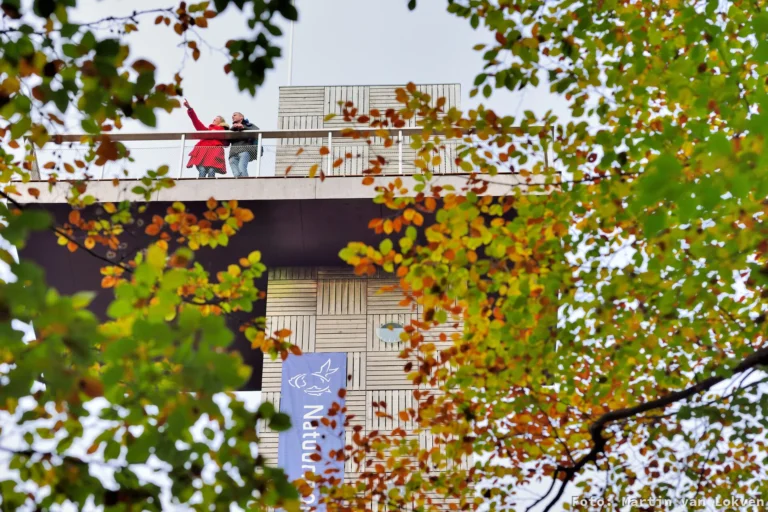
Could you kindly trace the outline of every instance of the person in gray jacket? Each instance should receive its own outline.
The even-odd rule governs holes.
[[[248,165],[250,161],[256,159],[257,145],[256,140],[252,138],[231,140],[229,158],[229,163],[235,177],[248,177]],[[232,124],[229,130],[236,131],[245,131],[260,130],[257,126],[251,123],[239,112],[235,112],[232,116]]]

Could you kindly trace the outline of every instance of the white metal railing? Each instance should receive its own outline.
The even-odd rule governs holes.
[[[54,172],[62,179],[80,179],[86,177],[93,180],[136,179],[143,177],[146,171],[167,164],[170,168],[168,176],[177,179],[196,178],[197,171],[189,170],[189,153],[196,142],[202,140],[219,140],[232,141],[246,139],[255,139],[255,146],[244,146],[253,156],[247,164],[249,177],[306,177],[313,166],[327,176],[350,176],[361,175],[363,170],[369,167],[368,161],[381,155],[385,156],[386,164],[383,174],[398,175],[411,174],[416,171],[412,163],[416,153],[410,148],[409,137],[423,133],[423,128],[386,129],[394,144],[388,147],[384,147],[382,134],[371,129],[355,128],[362,137],[355,139],[349,129],[259,130],[244,132],[221,131],[133,133],[106,133],[111,140],[123,143],[130,150],[130,160],[113,162],[100,166],[85,162],[82,158],[88,151],[88,144],[92,136],[80,134],[56,135],[45,148],[36,150],[32,179],[45,180]],[[434,171],[438,174],[463,173],[455,163],[457,146],[463,143],[456,139],[442,141],[442,165]],[[545,154],[531,155],[546,165],[552,160]],[[224,160],[228,173],[216,177],[229,177],[234,175],[226,155]],[[264,160],[274,161],[274,171],[265,168]],[[138,147],[138,143],[147,143],[148,147]],[[328,148],[321,155],[318,150],[323,147]],[[347,163],[357,158],[357,163]]]

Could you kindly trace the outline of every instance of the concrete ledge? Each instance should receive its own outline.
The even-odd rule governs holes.
[[[204,201],[211,197],[221,200],[286,200],[375,198],[377,186],[385,186],[394,181],[398,176],[384,176],[376,177],[373,185],[363,185],[361,176],[346,177],[330,177],[322,181],[316,178],[298,177],[294,178],[274,177],[236,179],[232,178],[216,179],[176,179],[174,188],[162,190],[154,196],[153,201]],[[20,195],[14,196],[20,203],[65,203],[70,184],[63,182],[51,186],[46,182],[15,183]],[[113,202],[127,199],[140,200],[130,189],[141,184],[134,180],[121,180],[117,187],[110,181],[91,181],[88,185],[88,192],[96,197],[99,202]],[[526,181],[518,175],[504,174],[486,178],[490,183],[484,195],[505,196]],[[450,185],[458,190],[467,185],[467,177],[463,175],[441,175],[434,178],[433,183],[444,187]],[[403,186],[411,191],[417,183],[412,176],[401,176]],[[40,190],[39,198],[35,199],[28,192],[29,187]]]

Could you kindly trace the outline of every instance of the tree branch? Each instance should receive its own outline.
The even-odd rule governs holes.
[[[133,274],[133,268],[122,263],[123,262],[114,261],[86,247],[78,241],[65,232],[60,228],[52,225],[49,229],[56,234],[63,237],[93,257],[110,265],[119,267],[129,274]],[[222,298],[211,302],[194,298],[185,297],[181,297],[183,302],[197,306],[218,306],[225,302]],[[1,190],[0,191],[0,197],[5,199],[18,209],[23,210],[26,208],[20,203]]]
[[[611,423],[630,418],[649,411],[662,408],[706,391],[729,378],[762,365],[768,364],[768,346],[754,352],[739,362],[730,372],[729,376],[712,376],[692,386],[655,400],[634,406],[605,413],[590,425],[589,430],[593,445],[590,451],[570,467],[558,466],[553,476],[553,480],[557,479],[559,474],[563,473],[564,477],[557,493],[544,510],[544,512],[550,511],[559,501],[568,485],[579,471],[591,462],[596,462],[599,455],[603,453],[608,440],[603,435],[604,431]],[[544,496],[548,496],[552,489],[552,485],[549,490]]]

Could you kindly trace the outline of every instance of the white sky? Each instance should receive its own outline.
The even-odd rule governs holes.
[[[461,83],[463,108],[475,106],[480,98],[468,99],[474,78],[482,69],[482,53],[472,50],[473,45],[490,40],[488,32],[472,30],[467,21],[446,13],[447,1],[421,0],[415,11],[408,11],[406,0],[296,0],[299,15],[294,34],[293,85],[350,85],[424,83]],[[248,93],[240,93],[232,76],[224,74],[225,55],[201,45],[202,55],[199,61],[186,60],[183,71],[185,95],[205,122],[219,113],[229,119],[233,111],[240,110],[262,129],[276,129],[279,86],[287,85],[288,77],[287,45],[289,32],[286,24],[280,46],[284,47],[283,56],[253,99]],[[182,62],[183,49],[176,47],[180,39],[169,27],[155,25],[151,15],[141,23],[139,32],[130,35],[133,57],[146,57],[158,66],[161,81],[170,81]],[[541,114],[553,107],[564,114],[564,101],[548,93],[548,85],[518,93],[498,90],[487,103],[500,113],[509,114],[530,110]],[[173,5],[173,0],[83,0],[78,18],[83,21],[128,14],[132,11]],[[227,39],[248,35],[244,14],[233,7],[200,32],[214,48],[223,48]],[[184,110],[169,114],[160,114],[157,128],[165,132],[191,128]],[[125,128],[137,131],[137,125],[129,126]]]

